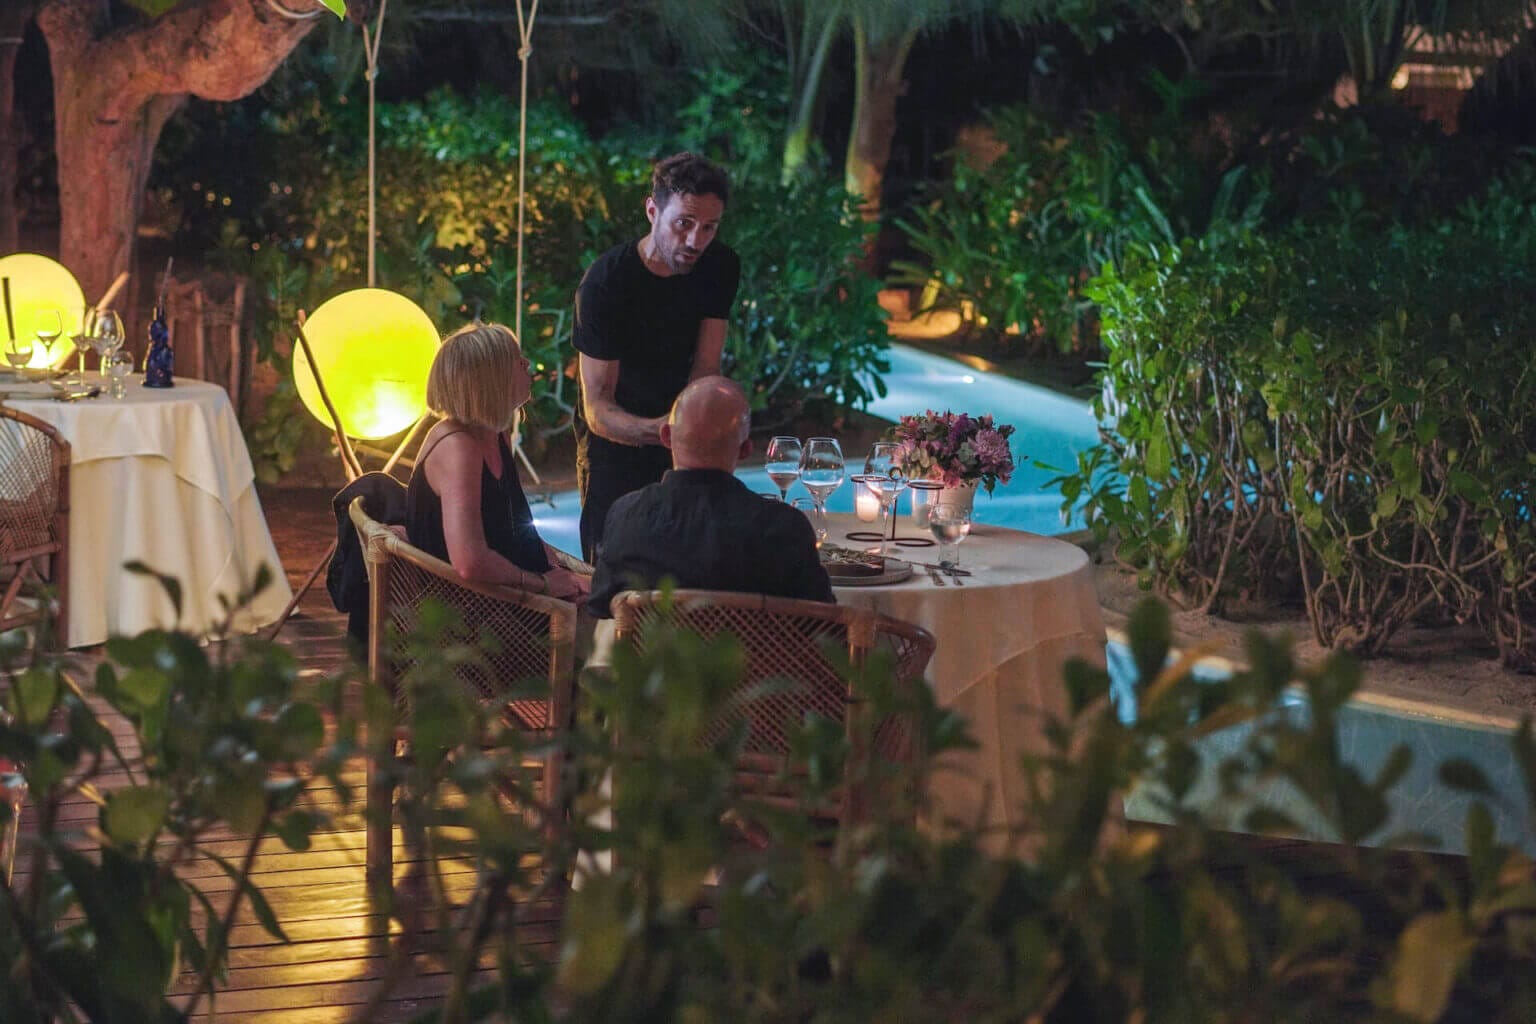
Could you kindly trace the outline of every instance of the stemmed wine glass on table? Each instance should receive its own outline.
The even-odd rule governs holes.
[[[765,468],[770,478],[780,491],[781,501],[788,502],[787,494],[789,489],[800,475],[800,466],[803,449],[799,438],[790,436],[775,436],[770,440],[765,456]]]
[[[819,533],[825,538],[826,532],[826,500],[841,485],[845,474],[845,462],[837,439],[825,437],[812,437],[806,444],[801,457],[799,478],[810,494],[814,503],[815,519]]]
[[[63,321],[58,309],[42,310],[37,315],[34,331],[38,342],[43,346],[45,354],[45,366],[52,366],[52,346],[63,333]]]
[[[110,357],[126,343],[126,336],[121,317],[113,310],[104,310],[97,313],[94,328],[88,337],[89,346],[99,355],[100,375],[105,379],[108,375],[108,365]]]
[[[882,515],[880,557],[886,557],[894,524],[894,506],[900,494],[907,486],[907,480],[900,459],[900,444],[893,442],[875,442],[865,462],[865,472],[861,480],[875,495],[880,505]]]
[[[10,338],[4,353],[5,360],[11,367],[19,370],[29,364],[33,356],[34,348],[30,342],[25,342],[25,347],[21,347],[23,343],[19,338]]]

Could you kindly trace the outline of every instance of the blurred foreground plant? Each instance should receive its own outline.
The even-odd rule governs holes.
[[[1463,859],[1356,846],[1388,824],[1388,801],[1414,756],[1405,746],[1368,774],[1345,757],[1336,723],[1359,683],[1359,668],[1341,655],[1314,667],[1296,665],[1285,642],[1252,636],[1245,669],[1217,681],[1194,675],[1198,651],[1171,658],[1168,611],[1148,601],[1128,623],[1129,649],[1141,681],[1133,722],[1114,708],[1107,672],[1079,662],[1066,669],[1067,714],[1045,725],[1046,746],[1022,765],[1033,792],[1011,856],[988,856],[975,831],[951,822],[917,829],[899,798],[861,825],[837,829],[793,809],[773,812],[746,800],[731,786],[741,732],[705,743],[706,727],[729,702],[772,696],[738,693],[739,647],[664,628],[650,635],[645,653],[618,648],[610,671],[588,678],[586,708],[570,734],[562,790],[539,798],[520,771],[528,740],[449,684],[449,667],[480,656],[481,641],[446,614],[423,615],[423,638],[451,630],[471,643],[436,651],[409,680],[413,759],[401,763],[399,818],[407,845],[429,855],[389,908],[449,971],[449,994],[421,1020],[1064,1021],[1527,1021],[1536,1013],[1536,888],[1528,855],[1498,841],[1485,804],[1471,805]],[[256,837],[271,829],[297,849],[317,819],[296,802],[310,776],[329,773],[346,800],[336,758],[357,749],[345,725],[324,752],[318,708],[296,698],[291,659],[258,643],[223,661],[178,634],[155,633],[116,643],[91,695],[39,664],[10,675],[1,752],[24,763],[40,823],[19,882],[3,891],[6,1021],[179,1019],[163,995],[179,957],[199,972],[199,991],[216,989],[230,907],[214,906],[171,871],[206,846],[218,821]],[[966,725],[922,695],[901,708],[878,663],[856,681],[868,722],[897,709],[919,724],[921,760],[905,767],[860,758],[842,726],[810,718],[794,741],[805,771],[784,780],[811,810],[854,772],[912,771],[919,783],[945,753],[966,746]],[[90,709],[104,698],[132,723],[146,753],[130,787],[103,801],[99,853],[75,852],[57,807],[119,761],[114,741]],[[1502,801],[1475,766],[1454,760],[1439,767],[1442,784]],[[457,857],[474,863],[476,885],[457,910],[441,869]],[[1532,807],[1536,746],[1527,723],[1511,747]],[[375,694],[364,702],[376,746],[395,734],[396,712]],[[1134,789],[1168,824],[1121,823],[1120,795]],[[248,881],[249,861],[229,865],[238,900],[269,917]],[[1214,756],[1205,739],[1241,725],[1243,741]],[[1261,834],[1310,836],[1338,843],[1301,843],[1224,831],[1233,825]],[[382,1003],[401,971],[388,971],[377,995]],[[586,861],[594,852],[614,855],[607,868]],[[1285,712],[1300,693],[1309,713]]]

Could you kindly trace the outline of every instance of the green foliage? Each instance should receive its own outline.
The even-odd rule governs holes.
[[[1092,352],[1098,339],[1095,310],[1084,284],[1104,266],[1118,264],[1131,245],[1175,245],[1185,237],[1223,237],[1256,226],[1268,196],[1265,187],[1240,166],[1221,172],[1219,156],[1203,155],[1182,129],[1162,128],[1135,140],[1116,119],[1099,115],[1075,130],[1057,131],[1022,107],[995,111],[987,121],[1003,151],[984,168],[957,158],[952,180],[901,225],[925,262],[895,264],[897,283],[924,288],[923,306],[963,310],[972,325],[996,335],[1019,334],[1027,347]]]
[[[861,699],[850,729],[810,716],[791,741],[807,772],[782,774],[786,807],[752,802],[732,784],[743,732],[709,727],[735,701],[773,699],[775,686],[738,694],[741,652],[730,637],[706,641],[660,622],[641,651],[619,646],[610,671],[589,674],[557,792],[542,795],[523,763],[549,742],[508,728],[498,709],[471,699],[450,674],[492,644],[440,607],[424,607],[414,636],[403,717],[380,691],[363,692],[375,771],[402,787],[397,816],[417,870],[386,909],[445,966],[449,990],[422,1020],[956,1020],[1123,1021],[1526,1020],[1536,1006],[1533,862],[1500,840],[1482,802],[1469,812],[1464,863],[1336,845],[1266,844],[1235,835],[1195,797],[1196,779],[1219,779],[1219,809],[1241,809],[1240,827],[1355,843],[1378,832],[1412,755],[1401,749],[1373,779],[1348,764],[1339,745],[1337,719],[1361,678],[1346,656],[1299,667],[1284,642],[1251,636],[1245,669],[1217,682],[1194,677],[1192,656],[1170,659],[1168,610],[1149,600],[1127,624],[1141,678],[1136,722],[1121,721],[1103,669],[1078,662],[1067,667],[1068,712],[1044,722],[1043,741],[1025,760],[1028,832],[985,837],[959,822],[914,829],[911,816],[935,759],[967,743],[965,724],[933,704],[931,693],[895,690],[882,658],[848,674]],[[283,926],[249,878],[250,860],[217,857],[207,841],[221,823],[257,842],[268,833],[301,850],[322,814],[302,801],[308,777],[330,777],[345,810],[353,796],[339,767],[358,747],[358,723],[339,713],[328,735],[318,706],[297,694],[293,659],[260,642],[208,651],[187,635],[157,632],[115,641],[93,685],[82,689],[50,663],[10,664],[0,755],[20,763],[38,822],[15,883],[0,886],[0,955],[9,966],[0,1006],[8,1022],[179,1020],[165,994],[178,960],[199,972],[199,1003],[218,988],[233,911],[174,870],[205,855],[234,879],[233,892],[281,943]],[[58,812],[62,799],[113,771],[133,774],[103,802],[100,853],[78,852]],[[848,784],[887,791],[865,819],[840,827],[806,816]],[[870,754],[875,724],[894,712],[911,724],[917,760],[895,763]],[[465,907],[446,910],[442,869],[453,857],[475,861],[479,886]],[[547,932],[517,907],[544,897],[559,898],[560,957],[546,961]],[[1114,809],[1132,787],[1149,796],[1170,825],[1119,824]],[[92,702],[104,701],[131,723],[144,757],[125,759]],[[1536,812],[1536,747],[1527,721],[1512,742]],[[1472,766],[1450,761],[1440,771],[1448,785],[1487,795],[1487,783]],[[612,852],[615,862],[564,891],[581,852]],[[1247,728],[1237,747],[1209,761],[1200,739],[1239,724]],[[401,762],[391,752],[397,724],[413,735],[413,758]],[[1309,714],[1284,714],[1281,701],[1292,687],[1305,693]],[[379,982],[366,1018],[402,978],[391,970]]]
[[[1304,601],[1320,643],[1365,652],[1378,651],[1409,622],[1476,621],[1512,667],[1536,668],[1536,608],[1529,584],[1536,570],[1536,529],[1531,516],[1536,429],[1530,415],[1536,379],[1529,304],[1536,237],[1536,167],[1527,160],[1448,214],[1411,221],[1331,215],[1264,238],[1243,236],[1226,243],[1140,248],[1095,279],[1088,293],[1100,304],[1108,353],[1100,411],[1116,421],[1105,450],[1083,458],[1067,498],[1086,497],[1090,520],[1120,533],[1120,555],[1159,589],[1213,611],[1252,599]],[[1336,189],[1336,209],[1365,211],[1373,204],[1361,191]]]
[[[15,767],[6,784],[24,784],[31,828],[19,840],[17,877],[0,884],[0,958],[9,966],[0,993],[0,1020],[23,1022],[70,1020],[154,1022],[182,1019],[166,995],[179,970],[192,972],[196,982],[194,1003],[201,1003],[227,975],[229,925],[246,906],[276,940],[285,941],[282,926],[248,876],[255,839],[275,833],[292,849],[306,848],[310,831],[329,821],[306,797],[312,778],[328,778],[344,792],[336,749],[322,751],[325,733],[320,705],[298,686],[298,665],[287,651],[251,638],[207,648],[187,634],[154,630],[133,638],[113,638],[93,681],[83,685],[52,659],[24,662],[14,643],[4,650],[3,712],[0,716],[0,757]],[[245,857],[236,862],[217,857],[209,841],[229,829],[255,837]],[[60,814],[65,804],[94,799],[101,807],[89,837]],[[98,710],[106,707],[132,724],[137,753],[126,753]],[[209,885],[186,867],[206,856],[235,882]],[[251,592],[259,592],[271,577],[260,573]],[[0,824],[10,825],[8,805],[0,809]]]

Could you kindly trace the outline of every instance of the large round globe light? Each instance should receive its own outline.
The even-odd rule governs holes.
[[[324,384],[348,435],[365,440],[389,437],[413,425],[425,411],[427,375],[439,345],[438,331],[426,314],[408,298],[383,289],[360,289],[340,294],[322,304],[309,316],[304,329]],[[294,378],[302,402],[314,416],[329,427],[332,423],[302,348],[296,347],[294,355]]]
[[[79,332],[85,304],[82,288],[69,270],[51,258],[31,253],[16,253],[0,258],[0,277],[9,277],[13,322],[18,348],[33,347],[33,355],[28,367],[39,368],[61,364],[76,351],[68,336]],[[57,311],[64,334],[52,347],[51,354],[35,339],[43,313]],[[4,320],[4,311],[0,308],[0,347],[8,346],[10,341]]]

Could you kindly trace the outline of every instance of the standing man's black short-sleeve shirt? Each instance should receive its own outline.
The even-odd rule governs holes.
[[[614,402],[623,410],[640,417],[663,416],[690,379],[702,320],[729,319],[740,279],[740,259],[733,249],[718,241],[708,245],[691,272],[662,277],[647,270],[635,240],[609,249],[589,267],[576,293],[573,345],[579,352],[596,359],[619,363]],[[582,529],[584,553],[590,558],[612,502],[625,493],[660,479],[671,464],[669,451],[659,445],[637,446],[618,444],[592,433],[584,417],[584,402],[579,394],[573,423],[577,444],[578,483],[583,501]]]

